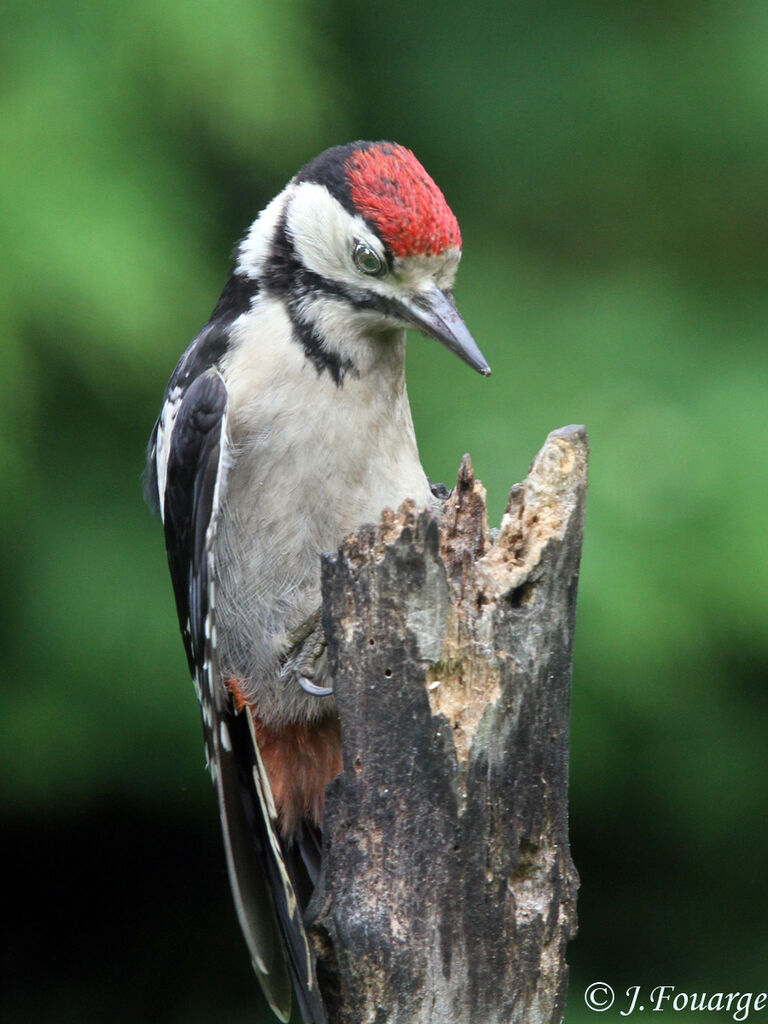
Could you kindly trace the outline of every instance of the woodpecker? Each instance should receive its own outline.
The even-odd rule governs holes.
[[[235,265],[210,319],[185,351],[171,377],[148,447],[147,499],[161,517],[180,626],[201,709],[207,762],[218,799],[228,871],[238,917],[259,982],[277,1018],[289,1021],[293,991],[306,1024],[322,1024],[326,1019],[302,917],[318,873],[325,785],[342,769],[340,733],[328,671],[320,615],[320,553],[337,547],[347,533],[409,497],[422,507],[439,500],[420,463],[405,382],[406,328],[412,327],[443,344],[484,376],[491,370],[457,311],[452,289],[461,253],[460,229],[440,190],[410,150],[390,142],[357,142],[329,149],[308,163],[258,216],[237,249]]]

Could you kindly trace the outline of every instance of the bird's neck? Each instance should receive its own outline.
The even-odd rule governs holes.
[[[272,395],[276,402],[283,391],[305,396],[308,404],[319,401],[325,393],[343,409],[352,403],[378,408],[395,418],[408,406],[405,382],[405,330],[385,328],[363,314],[335,308],[332,299],[317,301],[298,318],[282,297],[260,290],[248,310],[234,321],[230,335],[231,347],[221,363],[233,408],[246,407],[256,395]]]

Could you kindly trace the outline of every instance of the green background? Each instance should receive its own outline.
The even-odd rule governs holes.
[[[1,634],[0,822],[10,868],[3,1015],[8,1021],[258,1022],[264,1013],[232,912],[195,703],[177,630],[159,528],[140,500],[143,449],[175,360],[211,312],[226,277],[232,245],[263,205],[303,163],[327,146],[357,138],[392,138],[412,148],[439,183],[462,224],[465,251],[457,288],[458,304],[495,372],[485,381],[435,344],[414,335],[409,350],[409,386],[422,457],[430,476],[450,483],[467,449],[488,489],[492,523],[551,428],[586,422],[592,458],[574,673],[571,785],[571,848],[582,878],[579,938],[571,945],[572,984],[566,1021],[627,1020],[583,1008],[586,985],[674,985],[677,991],[760,991],[768,988],[768,693],[767,481],[768,7],[763,0],[613,2],[594,0],[501,3],[206,0],[39,2],[8,0],[3,16],[0,105],[0,222],[4,237],[0,392],[1,546],[5,598]]]

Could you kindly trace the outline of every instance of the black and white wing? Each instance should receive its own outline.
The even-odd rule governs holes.
[[[227,441],[227,387],[218,370],[212,366],[185,387],[172,379],[163,411],[150,444],[150,488],[155,490],[164,525],[167,553],[182,634],[201,707],[207,760],[218,798],[229,875],[237,914],[260,984],[276,1016],[284,1022],[290,1019],[292,979],[306,1024],[325,1024],[325,1013],[316,986],[313,964],[297,898],[286,868],[271,792],[258,751],[249,710],[238,713],[218,671],[216,651],[216,572],[214,546],[217,518],[225,491],[228,462]]]

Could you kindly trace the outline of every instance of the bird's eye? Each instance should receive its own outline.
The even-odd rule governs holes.
[[[362,242],[357,242],[353,253],[353,257],[355,264],[360,271],[368,275],[374,276],[380,274],[383,268],[383,262],[374,250]]]

